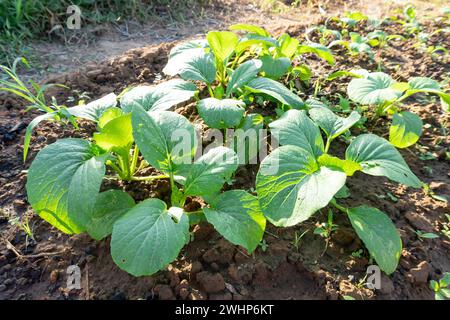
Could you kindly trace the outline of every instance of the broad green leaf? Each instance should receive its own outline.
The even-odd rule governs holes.
[[[441,102],[442,107],[444,111],[449,112],[450,112],[450,94],[442,93],[440,94],[439,94]]]
[[[352,225],[359,237],[364,243],[369,252],[374,258],[378,265],[385,273],[390,274],[396,270],[402,249],[402,243],[398,232],[395,226],[387,215],[381,211],[375,208],[366,206],[362,206],[348,209],[348,215]]]
[[[313,108],[309,110],[309,114],[311,118],[315,123],[319,125],[329,138],[333,139],[340,135],[346,131],[359,121],[361,117],[358,112],[352,111],[350,115],[346,118],[340,117],[333,112],[327,108],[319,107],[321,108]]]
[[[230,30],[245,31],[249,33],[257,34],[258,35],[267,37],[270,36],[268,32],[263,28],[259,27],[255,25],[245,24],[239,23],[241,24],[235,24],[229,27]]]
[[[260,70],[262,64],[261,60],[253,59],[248,61],[247,61],[240,65],[231,75],[226,90],[226,96],[228,97],[238,89],[243,87],[245,85],[251,80],[254,79]]]
[[[331,65],[335,64],[334,63],[334,58],[332,53],[330,49],[327,47],[321,44],[315,43],[310,43],[306,45],[300,45],[298,48],[298,54],[309,53],[313,53],[315,54],[326,61]]]
[[[205,40],[193,40],[184,42],[176,46],[171,50],[169,55],[169,59],[166,65],[163,70],[163,73],[168,74],[166,75],[174,76],[179,73],[180,69],[188,59],[189,60],[193,55],[205,52],[205,47],[206,49],[208,45]]]
[[[410,79],[408,83],[409,85],[409,90],[405,93],[411,95],[419,92],[437,94],[440,98],[442,107],[446,112],[450,112],[450,95],[443,92],[441,87],[439,83],[433,79],[422,77],[416,77]]]
[[[260,149],[262,146],[262,138],[260,130],[264,128],[264,118],[261,114],[255,113],[247,114],[242,120],[238,127],[234,130],[233,139],[233,150],[237,153],[239,160],[239,164],[246,164],[250,163],[254,164],[258,163],[256,158]]]
[[[287,105],[295,109],[299,109],[304,107],[304,104],[301,98],[296,95],[280,83],[274,80],[266,78],[260,77],[254,79],[247,84],[247,87],[252,91],[258,93],[263,93],[268,95],[274,98],[283,104]]]
[[[262,64],[262,70],[265,74],[265,77],[271,78],[272,79],[277,80],[283,76],[289,69],[291,66],[291,62],[289,58],[281,57],[283,58],[278,58],[276,59],[269,55],[265,55],[261,58]]]
[[[386,140],[373,134],[362,134],[353,140],[346,151],[346,159],[354,161],[361,165],[364,173],[376,176],[385,176],[393,181],[417,188],[421,187],[422,183],[411,171],[402,157],[395,147]]]
[[[270,48],[271,47],[276,47],[278,42],[274,39],[268,36],[262,36],[254,34],[249,34],[244,37],[240,39],[236,47],[235,52],[240,53],[249,48],[253,46],[266,47]]]
[[[408,111],[402,111],[393,115],[392,123],[390,127],[389,134],[389,141],[395,146],[399,148],[405,148],[415,144],[418,140],[422,132],[423,123],[419,116],[415,114]]]
[[[182,79],[187,80],[198,81],[202,81],[210,85],[215,79],[216,75],[216,68],[215,64],[214,57],[211,53],[200,52],[196,52],[191,55],[180,67],[178,73]]]
[[[215,195],[231,177],[237,168],[238,164],[238,160],[234,151],[226,147],[219,146],[209,150],[209,151],[194,162],[187,177],[184,186],[184,195],[208,196]]]
[[[319,100],[312,98],[308,98],[310,99],[306,100],[305,105],[306,105],[308,109],[319,108],[324,108],[329,109],[329,107],[323,102]]]
[[[84,225],[79,223],[85,221],[84,216],[88,217],[95,203],[102,179],[105,172],[105,157],[94,155],[92,145],[85,140],[68,138],[59,140],[47,146],[39,152],[29,169],[26,187],[29,202],[37,214],[52,225],[65,233],[72,234],[84,231]],[[69,212],[70,208],[82,209],[80,212]]]
[[[28,152],[32,134],[33,130],[41,121],[48,120],[54,118],[57,113],[58,112],[53,112],[49,113],[46,113],[42,115],[35,117],[28,125],[26,129],[24,140],[23,156],[23,160],[25,163]]]
[[[187,56],[188,55],[192,52],[188,50],[195,49],[203,48],[208,48],[208,44],[206,40],[202,39],[193,39],[195,40],[190,40],[177,45],[173,48],[171,50],[169,56],[169,58],[173,58],[178,55],[180,54],[184,54],[188,52]]]
[[[244,110],[245,104],[242,100],[228,99],[224,99],[220,100],[215,98],[207,98],[199,101],[197,106],[199,114],[207,125],[212,128],[221,129],[228,128],[232,128],[236,126],[240,123],[244,113],[245,109]]]
[[[105,164],[107,155],[101,156],[92,156],[79,165],[71,178],[67,196],[68,200],[68,205],[67,209],[69,218],[85,230],[90,221],[93,213],[93,209],[99,192],[102,181],[106,171]]]
[[[233,32],[223,31],[211,31],[207,33],[206,38],[218,62],[222,64],[227,60],[234,51],[238,42],[238,37]]]
[[[119,149],[123,149],[128,150],[133,142],[133,138],[131,118],[131,113],[128,113],[115,118],[107,123],[98,133],[94,133],[93,138],[98,146],[107,151],[116,151]]]
[[[147,113],[141,108],[135,108],[132,113],[132,118],[133,136],[144,158],[150,165],[159,170],[170,173],[175,173],[184,166],[192,163],[192,158],[195,153],[197,142],[195,130],[191,123],[184,117],[173,112],[167,111],[156,111]]]
[[[332,156],[328,154],[323,154],[318,158],[318,162],[320,166],[325,166],[334,170],[339,170],[345,172],[347,176],[352,176],[356,170],[357,171],[362,170],[362,169],[361,165],[351,160],[345,160]]]
[[[441,87],[438,82],[432,79],[424,77],[414,77],[410,79],[409,79],[408,83],[410,87],[410,89],[415,90],[429,90],[427,89],[436,90],[441,90]]]
[[[339,70],[340,71],[336,71],[328,75],[328,76],[326,79],[326,81],[331,81],[338,78],[343,77],[361,78],[364,77],[360,75],[360,74],[349,71]]]
[[[347,93],[352,100],[358,103],[366,105],[378,105],[384,102],[394,100],[401,96],[402,92],[391,87],[396,82],[388,75],[381,72],[374,72],[376,73],[371,73],[365,78],[352,79],[347,88]]]
[[[215,201],[211,208],[204,208],[204,213],[208,222],[212,224],[217,231],[233,244],[243,246],[251,254],[261,241],[263,236],[266,224],[266,220],[259,207],[258,199],[254,196],[242,190],[232,190],[221,194]]]
[[[178,222],[175,222],[169,214],[165,203],[158,199],[147,199],[134,207],[123,216],[117,220],[113,227],[111,242],[111,254],[114,261],[120,268],[135,276],[151,275],[162,269],[171,262],[176,259],[189,236],[189,219],[184,213]]]
[[[121,108],[127,113],[132,111],[137,105],[145,109],[143,110],[150,111],[168,110],[176,105],[192,98],[197,91],[197,87],[192,83],[179,79],[173,79],[155,86],[138,86],[125,93],[122,97],[120,101]]]
[[[67,107],[67,111],[72,115],[78,118],[82,118],[96,122],[104,112],[108,109],[117,106],[117,97],[113,92],[101,98],[96,100],[95,100],[85,105],[80,105],[68,108]]]
[[[285,33],[278,38],[279,51],[283,57],[292,58],[292,57],[297,51],[299,44],[299,40],[291,37],[287,34]]]
[[[332,170],[326,167],[319,167],[313,155],[306,150],[295,146],[290,145],[280,147],[274,151],[262,161],[256,180],[256,188],[261,208],[267,219],[277,226],[292,226],[306,220],[318,210],[326,206],[333,197],[342,187],[345,183],[346,175],[344,172]]]
[[[93,239],[100,240],[108,236],[112,233],[113,226],[115,222],[135,205],[133,198],[127,193],[120,190],[109,190],[99,194],[97,197],[90,222],[87,225],[87,232]]]
[[[116,118],[123,115],[124,113],[121,108],[113,107],[111,108],[106,110],[101,116],[98,121],[98,126],[100,129],[104,127],[107,123]]]
[[[316,157],[320,156],[324,150],[324,146],[321,134],[319,129],[306,114],[307,111],[291,109],[286,112],[277,120],[269,124],[273,136],[279,141],[280,145],[294,145],[306,150]]]

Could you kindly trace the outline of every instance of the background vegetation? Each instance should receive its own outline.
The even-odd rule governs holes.
[[[29,50],[25,42],[38,36],[44,36],[53,28],[59,24],[64,26],[67,16],[66,11],[68,6],[74,4],[79,6],[82,12],[82,22],[93,25],[111,22],[118,22],[126,20],[134,20],[140,22],[144,22],[150,19],[162,18],[177,21],[181,21],[197,12],[199,7],[209,2],[209,0],[122,0],[75,0],[71,1],[65,0],[58,1],[52,0],[1,0],[0,5],[0,64],[11,64],[15,57],[19,55],[27,55]]]

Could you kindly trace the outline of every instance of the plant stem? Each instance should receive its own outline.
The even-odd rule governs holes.
[[[135,144],[133,152],[133,155],[130,168],[130,175],[133,176],[136,170],[137,163],[139,154],[139,149],[137,145],[138,144]]]
[[[110,166],[119,176],[121,179],[125,179],[125,177],[124,173],[116,164],[109,160],[108,160],[106,164]]]
[[[154,176],[137,177],[135,176],[131,177],[131,180],[134,181],[148,181],[160,179],[165,179],[170,177],[166,175],[156,175]]]
[[[210,97],[214,98],[214,93],[211,87],[212,86],[208,84],[207,86],[209,94],[210,94]]]
[[[348,208],[342,206],[338,204],[337,203],[335,199],[333,198],[330,202],[331,204],[339,210],[342,211],[342,212],[347,214],[348,212]]]
[[[328,153],[330,147],[331,141],[332,139],[329,137],[327,137],[327,139],[324,152],[327,153]]]

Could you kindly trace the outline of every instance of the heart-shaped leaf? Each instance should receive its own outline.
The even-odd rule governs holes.
[[[272,135],[279,141],[280,145],[294,145],[306,150],[316,157],[320,156],[324,150],[323,140],[318,127],[306,114],[307,111],[291,109],[284,113],[280,118],[269,125]]]
[[[245,109],[244,110],[245,104],[242,100],[226,99],[221,100],[214,98],[205,98],[207,99],[200,100],[197,106],[199,114],[207,125],[212,128],[221,129],[228,128],[232,128],[236,126],[240,123],[244,113]]]
[[[132,113],[132,118],[133,136],[145,160],[156,169],[169,173],[175,173],[186,165],[190,165],[196,149],[197,141],[195,130],[191,123],[184,117],[176,113],[168,111],[156,111],[147,113],[142,108],[136,107]]]
[[[346,159],[359,163],[363,169],[362,171],[367,174],[377,176],[385,176],[393,181],[417,188],[421,187],[422,183],[411,171],[402,157],[395,147],[386,140],[373,134],[363,134],[354,139],[346,150]]]
[[[320,126],[325,133],[330,139],[334,139],[346,131],[359,121],[361,117],[358,112],[352,111],[350,115],[346,118],[340,117],[333,112],[327,108],[319,107],[321,108],[313,108],[309,110],[309,114],[312,119],[316,123]]]
[[[263,93],[269,95],[283,104],[287,105],[295,109],[299,109],[305,107],[302,99],[293,93],[282,84],[274,80],[266,78],[259,77],[254,79],[247,84],[247,87],[252,91],[256,93]]]
[[[392,123],[390,127],[389,134],[389,141],[395,146],[399,148],[405,148],[415,144],[418,140],[422,132],[423,123],[419,116],[415,114],[408,111],[402,111],[393,115]]]
[[[147,199],[137,205],[116,221],[113,227],[111,242],[111,254],[114,261],[120,268],[135,276],[151,275],[164,267],[177,258],[181,249],[186,243],[189,236],[189,220],[184,213],[176,223],[169,214],[165,203],[158,199]]]
[[[276,58],[276,59],[269,55],[265,55],[261,58],[262,64],[262,71],[264,72],[265,76],[272,79],[277,80],[283,76],[289,69],[291,66],[291,62],[289,58],[282,57],[280,58]]]
[[[179,79],[173,79],[155,86],[138,86],[125,93],[120,100],[121,108],[127,113],[132,111],[137,105],[147,111],[170,110],[173,106],[191,99],[197,91],[197,87],[192,83]]]
[[[115,222],[135,205],[133,198],[127,193],[120,190],[109,190],[99,194],[96,200],[95,206],[93,208],[93,213],[90,221],[87,225],[86,230],[91,237],[97,240],[101,240],[111,234]]]
[[[178,73],[183,80],[201,81],[210,84],[215,80],[216,74],[216,68],[215,64],[214,57],[211,53],[199,52],[194,52],[179,68]]]
[[[81,118],[93,121],[97,121],[105,111],[117,105],[117,96],[113,93],[111,93],[101,98],[91,102],[85,105],[74,106],[67,109],[70,114],[78,118]]]
[[[226,90],[226,96],[228,97],[237,90],[247,84],[250,80],[254,79],[260,70],[262,63],[261,61],[256,59],[252,59],[241,64],[231,75]]]
[[[214,195],[220,191],[226,181],[228,181],[236,170],[238,165],[238,160],[234,151],[226,147],[221,147],[221,146],[209,150],[209,151],[194,162],[186,179],[184,186],[184,195],[209,196]]]
[[[346,175],[344,172],[330,169],[326,167],[320,167],[311,153],[304,149],[290,145],[280,147],[274,151],[262,161],[256,180],[256,188],[261,208],[267,219],[277,226],[292,226],[306,220],[318,210],[326,206],[333,197],[343,186],[346,180]]]
[[[266,220],[259,207],[258,199],[254,196],[242,190],[233,190],[222,193],[214,202],[211,208],[203,208],[207,221],[213,225],[215,229],[229,241],[234,244],[243,246],[250,253],[254,251],[262,239],[265,230]]]
[[[396,83],[389,75],[381,72],[369,73],[365,78],[360,78],[352,79],[348,86],[347,91],[350,99],[358,103],[366,105],[378,105],[384,102],[394,100],[401,96],[402,92],[391,87]]]
[[[69,234],[83,232],[91,216],[105,171],[105,156],[95,156],[93,146],[86,140],[69,138],[60,140],[47,146],[38,153],[29,170],[26,188],[29,201],[36,213],[49,223],[63,232]]]

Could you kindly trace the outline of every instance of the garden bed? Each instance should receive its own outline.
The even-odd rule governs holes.
[[[404,245],[398,268],[390,277],[383,275],[381,290],[371,290],[357,285],[364,278],[369,261],[367,252],[345,215],[336,214],[334,223],[339,226],[328,242],[313,232],[316,223],[326,221],[327,217],[325,208],[304,223],[291,228],[277,228],[269,224],[264,237],[265,245],[259,246],[252,255],[222,238],[210,224],[203,223],[193,228],[194,240],[185,247],[177,260],[155,275],[136,278],[121,270],[113,261],[110,254],[110,238],[96,242],[84,234],[70,236],[63,234],[35,215],[31,219],[35,240],[25,241],[25,234],[8,223],[8,218],[30,214],[32,210],[27,201],[25,186],[27,175],[22,171],[27,169],[39,150],[62,137],[90,137],[96,127],[87,121],[80,121],[80,130],[47,121],[35,129],[27,162],[22,164],[24,127],[36,114],[22,112],[22,102],[11,96],[2,97],[0,115],[1,154],[0,159],[0,205],[2,209],[0,221],[0,299],[300,299],[338,299],[348,295],[360,299],[433,299],[434,293],[429,287],[429,281],[440,279],[443,273],[450,271],[450,239],[442,235],[437,239],[419,239],[414,230],[438,234],[450,210],[447,202],[439,201],[420,190],[393,183],[382,177],[368,177],[358,172],[347,183],[351,196],[343,201],[348,206],[367,204],[380,209],[392,219],[400,233]],[[119,93],[128,86],[139,84],[155,84],[167,80],[162,73],[170,50],[176,43],[165,43],[160,45],[134,49],[103,63],[90,65],[77,72],[55,77],[48,81],[65,85],[71,89],[52,88],[51,94],[59,101],[66,101],[74,91],[88,92],[91,100],[112,92]],[[424,122],[424,132],[416,146],[400,151],[414,173],[435,192],[450,199],[450,167],[445,152],[450,146],[447,134],[449,117],[436,102],[411,97],[409,106]],[[450,63],[447,59],[436,58],[413,47],[412,39],[390,45],[383,59],[384,71],[400,82],[415,76],[431,77],[439,82],[449,77]],[[350,57],[340,50],[335,53],[336,64],[332,66],[312,55],[305,58],[308,64],[321,73],[358,68],[373,70],[378,66],[367,58]],[[167,181],[151,182],[128,182],[121,185],[137,202],[150,197],[167,198],[171,194]],[[258,165],[248,165],[238,168],[233,186],[248,190],[254,186]],[[339,78],[323,86],[320,95],[327,95],[332,102],[338,101],[337,92],[345,96],[349,78]],[[66,267],[75,264],[81,268],[82,290],[66,290]],[[195,122],[200,122],[194,103],[190,102],[177,107],[175,111]],[[365,123],[371,131],[382,136],[388,132],[388,121],[382,118],[375,123]],[[288,32],[292,36],[304,38],[305,25],[292,25],[278,33]],[[433,43],[444,45],[450,43],[449,35],[441,34],[432,38]],[[346,146],[342,141],[333,146],[334,153],[343,155]],[[424,26],[431,31],[438,27],[433,21]],[[385,30],[389,33],[399,33],[402,27],[396,26],[395,30]],[[306,88],[305,96],[313,93],[313,88]],[[299,241],[295,241],[305,230],[309,230]]]

